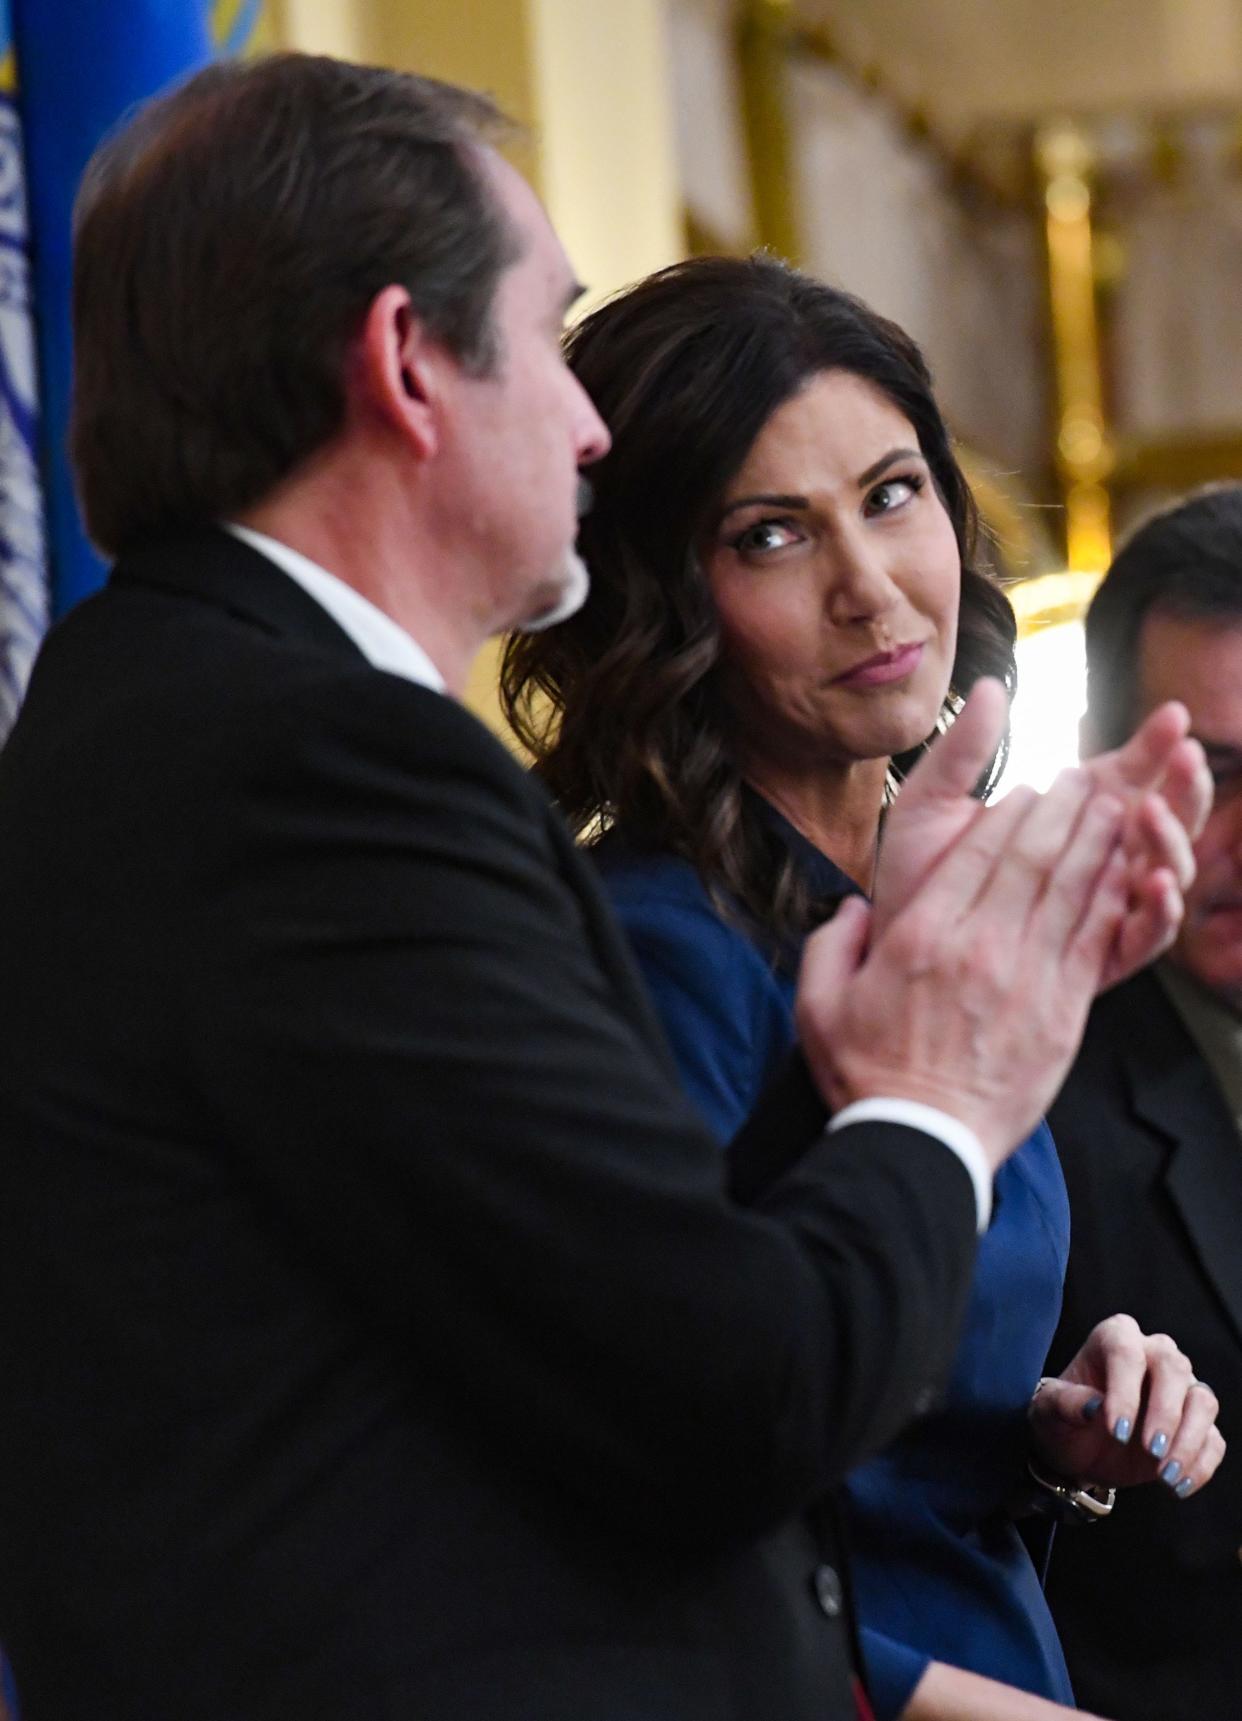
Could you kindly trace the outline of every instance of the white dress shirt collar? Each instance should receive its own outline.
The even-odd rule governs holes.
[[[329,614],[374,667],[398,675],[441,694],[446,692],[446,682],[428,655],[402,627],[350,585],[284,543],[234,522],[224,522],[222,528],[267,558],[288,575]]]

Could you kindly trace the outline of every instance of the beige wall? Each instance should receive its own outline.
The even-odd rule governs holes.
[[[1058,108],[1172,105],[1242,97],[1242,4],[1237,0],[791,0],[799,18],[824,26],[853,66],[874,66],[886,88],[929,113],[941,134],[964,138],[981,122],[1031,119]]]
[[[662,0],[417,0],[283,0],[279,12],[290,45],[412,69],[485,90],[530,133],[513,154],[541,192],[580,274],[598,293],[611,290],[681,254],[681,215]]]

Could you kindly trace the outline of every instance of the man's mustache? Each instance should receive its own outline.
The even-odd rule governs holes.
[[[576,512],[579,519],[583,518],[591,509],[594,497],[594,492],[590,481],[580,474],[577,481]]]

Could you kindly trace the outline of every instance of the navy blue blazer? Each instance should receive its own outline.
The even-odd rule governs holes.
[[[1032,1562],[1005,1510],[1023,1474],[1026,1410],[1057,1320],[1068,1247],[1068,1206],[1051,1134],[1043,1124],[998,1173],[993,1221],[980,1246],[964,1329],[941,1399],[891,1447],[850,1476],[844,1499],[865,1660],[878,1721],[899,1716],[930,1660],[941,1660],[1065,1703],[1074,1701],[1061,1650]],[[780,952],[721,915],[693,868],[679,858],[637,851],[616,831],[594,850],[607,890],[630,939],[692,1100],[722,1144],[729,1141],[795,1040],[792,1007],[798,953]],[[856,884],[769,807],[770,827],[795,857],[818,899],[860,894]]]

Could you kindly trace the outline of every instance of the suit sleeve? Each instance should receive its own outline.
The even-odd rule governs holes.
[[[900,1430],[919,1391],[946,1368],[974,1261],[974,1201],[968,1176],[937,1142],[896,1125],[860,1125],[818,1145],[750,1211],[726,1195],[719,1152],[624,1013],[584,931],[580,902],[556,869],[531,785],[468,714],[386,677],[329,673],[271,703],[266,728],[218,738],[245,815],[204,847],[192,885],[203,906],[191,933],[189,1033],[223,1148],[327,1285],[402,1351],[419,1390],[447,1391],[520,1461],[552,1472],[591,1509],[717,1542],[772,1526],[813,1498]]]

